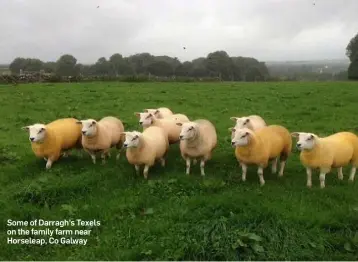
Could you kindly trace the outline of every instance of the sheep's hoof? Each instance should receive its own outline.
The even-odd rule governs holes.
[[[265,181],[260,181],[260,186],[264,186],[265,185]]]

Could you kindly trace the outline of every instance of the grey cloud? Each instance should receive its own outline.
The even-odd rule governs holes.
[[[2,38],[0,42],[0,63],[12,61],[16,56],[35,57],[45,60],[56,60],[61,54],[71,53],[82,63],[92,63],[102,56],[108,57],[112,54],[118,52],[126,56],[140,52],[149,52],[156,55],[166,55],[175,56],[182,60],[190,60],[216,50],[224,50],[233,56],[252,56],[262,60],[275,60],[345,58],[345,48],[350,38],[358,32],[358,21],[356,15],[358,0],[220,0],[184,0],[180,1],[172,0],[18,0],[1,0],[0,17],[0,25],[2,29]]]

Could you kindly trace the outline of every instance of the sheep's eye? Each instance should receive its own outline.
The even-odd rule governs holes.
[[[241,135],[241,138],[245,138],[246,136],[247,135],[243,135],[242,137]]]
[[[193,130],[193,127],[190,127],[189,130]]]

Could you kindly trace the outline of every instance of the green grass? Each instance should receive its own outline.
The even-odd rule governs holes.
[[[357,131],[358,124],[357,117],[358,85],[354,83],[298,83],[149,83],[141,84],[119,83],[40,84],[12,86],[0,86],[0,186],[1,249],[0,259],[7,260],[356,260],[358,251],[358,183],[348,184],[348,168],[343,181],[338,181],[336,169],[326,177],[326,189],[319,189],[318,173],[313,174],[313,189],[306,188],[306,177],[304,168],[299,163],[298,153],[294,152],[288,160],[284,177],[279,178],[267,169],[264,174],[266,184],[261,189],[255,167],[249,168],[246,183],[241,182],[241,174],[231,146],[227,129],[233,125],[230,116],[259,114],[270,124],[282,124],[291,131],[306,131],[324,135],[343,130]],[[149,171],[149,178],[146,182],[142,176],[136,176],[133,168],[123,156],[117,163],[113,156],[106,165],[93,165],[89,156],[76,154],[56,162],[50,170],[45,171],[45,161],[36,159],[31,150],[28,135],[20,127],[37,122],[48,122],[60,117],[97,118],[113,114],[123,120],[127,130],[139,129],[134,112],[150,107],[169,106],[173,111],[187,114],[192,119],[207,118],[217,126],[219,142],[212,159],[206,166],[206,178],[201,178],[199,165],[193,166],[190,176],[185,175],[185,162],[181,159],[178,145],[171,146],[166,168],[156,166]],[[50,220],[74,219],[101,220],[101,227],[94,228],[86,246],[48,245],[44,247],[6,244],[6,222],[9,218],[16,220],[28,220],[40,218]]]

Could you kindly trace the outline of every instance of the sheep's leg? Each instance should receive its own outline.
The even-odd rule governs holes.
[[[282,177],[283,175],[284,170],[286,162],[285,160],[281,160],[280,165],[279,177]]]
[[[140,166],[139,165],[135,165],[135,170],[137,175],[139,175],[140,170]]]
[[[186,158],[186,174],[189,175],[190,173],[190,163],[191,165],[190,161],[191,162],[190,158]]]
[[[339,180],[343,180],[343,167],[339,167],[338,170],[338,178]]]
[[[261,187],[262,186],[266,183],[265,182],[263,175],[263,167],[259,166],[258,169],[258,173]]]
[[[108,155],[109,151],[110,150],[103,150],[101,156],[102,160],[102,164],[105,164],[106,162],[106,155]]]
[[[147,165],[144,166],[143,174],[145,179],[149,178],[148,177],[149,166]]]
[[[163,156],[161,159],[160,157],[161,166],[164,167],[165,165],[165,159]]]
[[[272,170],[271,168],[272,174],[275,174],[277,171],[278,158],[277,156],[274,160],[273,158],[272,165]]]
[[[46,165],[46,169],[50,169],[52,166],[53,162],[51,158],[48,158]]]
[[[241,163],[242,173],[242,181],[246,181],[247,167],[247,165],[243,163]]]
[[[107,153],[107,157],[110,158],[111,156],[111,154],[109,150]]]
[[[307,179],[307,187],[311,188],[312,186],[312,169],[307,167],[306,169]]]
[[[202,177],[203,176],[205,176],[205,170],[204,172],[205,164],[205,159],[202,159],[200,163],[200,168]]]
[[[92,160],[93,164],[96,164],[96,156],[95,152],[92,151],[85,148],[84,150],[90,155]]]
[[[322,189],[325,188],[325,178],[326,174],[331,170],[328,168],[320,168],[320,173],[319,178],[320,182],[320,186]]]
[[[356,168],[357,167],[353,166],[350,173],[349,180],[349,181],[353,182],[354,180],[355,175],[356,171]]]

